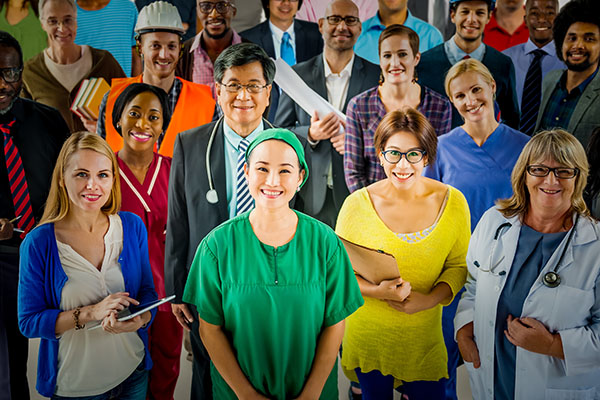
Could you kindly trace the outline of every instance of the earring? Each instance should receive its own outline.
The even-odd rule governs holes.
[[[380,87],[384,82],[384,77],[382,73],[383,72],[380,72],[379,83]]]
[[[121,125],[119,121],[116,125],[116,126],[119,130],[121,127]]]

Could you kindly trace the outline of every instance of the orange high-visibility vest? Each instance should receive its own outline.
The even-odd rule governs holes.
[[[157,152],[164,156],[172,157],[174,144],[176,135],[181,132],[211,122],[214,112],[215,106],[215,102],[212,96],[211,90],[208,86],[187,81],[176,77],[183,83],[181,91],[160,147]],[[123,139],[116,130],[112,124],[112,114],[115,102],[118,97],[127,86],[133,83],[142,83],[142,75],[135,77],[113,79],[107,101],[105,115],[105,122],[106,140],[115,153],[123,147]]]

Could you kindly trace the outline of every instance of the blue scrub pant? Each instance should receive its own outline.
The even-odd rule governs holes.
[[[362,400],[393,400],[394,384],[394,378],[390,375],[382,375],[380,371],[374,370],[367,373],[362,373],[358,367],[355,371],[359,380],[362,391]],[[403,382],[399,390],[411,400],[444,400],[444,383],[440,381],[415,381],[413,382]]]
[[[442,321],[442,327],[443,335],[448,355],[448,379],[442,379],[446,387],[446,400],[457,400],[456,387],[456,371],[460,358],[458,346],[454,339],[454,319],[459,301],[465,289],[461,289],[451,304],[443,308]]]

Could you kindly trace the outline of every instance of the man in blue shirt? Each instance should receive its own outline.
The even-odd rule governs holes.
[[[586,147],[594,128],[600,125],[600,107],[598,101],[600,94],[600,77],[597,72],[600,59],[600,5],[597,0],[575,0],[565,5],[555,20],[554,29],[554,38],[558,57],[565,62],[568,69],[564,71],[553,71],[547,74],[542,84],[542,98],[535,131],[560,127],[573,134]]]
[[[379,64],[378,42],[381,32],[388,26],[394,24],[400,24],[408,27],[414,30],[419,36],[420,42],[419,51],[422,53],[443,42],[443,37],[439,30],[426,22],[414,17],[407,8],[407,0],[378,0],[379,9],[375,16],[362,23],[362,33],[357,42],[354,49],[357,55],[375,64]]]

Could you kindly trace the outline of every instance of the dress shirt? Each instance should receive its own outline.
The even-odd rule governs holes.
[[[539,49],[546,53],[541,62],[542,74],[542,82],[544,76],[550,71],[560,69],[565,69],[566,67],[564,63],[557,58],[554,41],[551,41],[540,49],[529,39],[526,43],[520,44],[504,50],[502,53],[510,57],[515,67],[516,81],[516,87],[520,110],[522,99],[525,80],[529,67],[534,58],[533,51]]]
[[[470,53],[467,53],[458,46],[455,41],[454,37],[444,43],[444,49],[448,59],[451,64],[453,65],[462,60],[466,56],[468,56],[479,61],[482,61],[485,54],[485,45],[482,41],[477,49]]]
[[[271,32],[272,38],[273,40],[276,59],[279,59],[280,57],[282,39],[284,32],[277,27],[269,20],[269,25]],[[290,35],[290,44],[294,50],[294,54],[296,54],[296,45],[294,29],[294,23],[292,23],[289,28],[285,31]]]
[[[510,47],[526,42],[529,37],[529,31],[524,21],[513,34],[509,34],[506,30],[499,26],[495,15],[497,11],[493,10],[490,21],[486,26],[484,30],[484,43],[494,48],[499,51],[502,51]]]
[[[225,158],[226,184],[226,192],[229,218],[235,217],[237,213],[237,200],[236,196],[237,190],[237,184],[236,175],[237,177],[238,149],[239,145],[243,138],[236,133],[224,120],[223,122],[224,136]],[[264,130],[263,122],[261,121],[257,128],[245,138],[250,142],[252,142],[258,134]]]
[[[326,83],[328,100],[335,108],[343,112],[342,108],[346,99],[354,61],[355,57],[353,54],[351,59],[339,74],[332,72],[326,59],[323,52],[324,72]],[[360,77],[355,77],[355,79],[360,79]]]
[[[296,14],[296,18],[317,23],[320,18],[324,18],[326,9],[329,4],[329,1],[319,0],[303,0],[302,6]],[[354,2],[358,8],[361,21],[367,20],[367,19],[372,17],[377,13],[378,7],[377,1],[369,0],[354,0]]]
[[[362,23],[362,33],[358,39],[354,47],[355,53],[359,56],[375,64],[379,65],[378,43],[381,32],[386,28],[381,22],[378,12],[375,16],[367,20]],[[412,29],[418,34],[420,41],[419,52],[422,53],[444,42],[443,37],[439,30],[426,22],[413,16],[410,11],[407,11],[407,17],[403,25]]]

